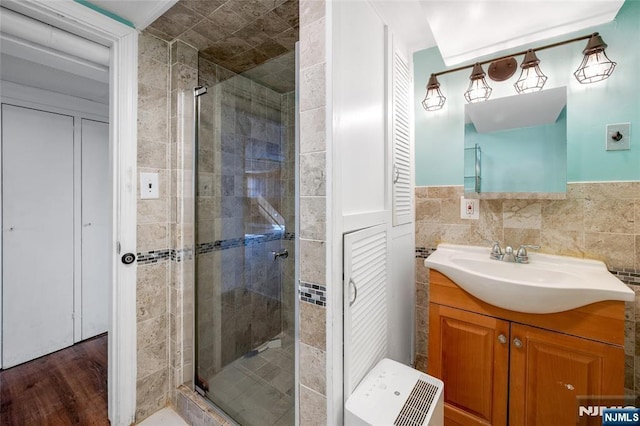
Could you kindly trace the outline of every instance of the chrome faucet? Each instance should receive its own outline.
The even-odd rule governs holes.
[[[490,258],[494,260],[504,261],[510,263],[520,263],[525,264],[529,263],[529,259],[528,254],[526,249],[540,249],[540,246],[536,245],[521,245],[515,254],[512,246],[506,246],[503,254],[502,249],[498,241],[494,241],[491,249]]]
[[[540,249],[540,245],[520,245],[515,257],[515,261],[518,263],[527,264],[529,263],[529,259],[527,251],[527,248],[536,250]]]
[[[493,244],[491,251],[490,258],[496,260],[502,260],[503,254],[502,250],[498,241],[494,241]]]

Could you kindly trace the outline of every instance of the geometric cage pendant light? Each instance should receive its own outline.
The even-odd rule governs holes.
[[[473,103],[485,101],[491,96],[492,88],[487,83],[485,79],[485,75],[480,63],[475,63],[470,78],[470,83],[467,90],[463,95],[468,103]]]
[[[442,93],[440,90],[440,84],[434,74],[431,74],[429,81],[427,85],[427,92],[424,99],[422,103],[423,108],[427,111],[435,111],[441,109],[446,101],[446,97]]]
[[[593,33],[583,51],[584,56],[580,65],[574,73],[574,75],[579,82],[585,84],[601,81],[608,78],[613,72],[617,64],[609,59],[605,52],[607,45],[598,33]]]
[[[530,93],[540,91],[544,86],[548,78],[543,74],[539,67],[539,60],[533,50],[529,49],[525,55],[521,65],[522,71],[520,76],[514,85],[515,88],[518,93]]]
[[[542,90],[548,78],[540,71],[539,60],[534,52],[589,39],[587,45],[583,51],[583,59],[579,67],[573,74],[581,84],[588,84],[604,80],[611,76],[617,64],[609,59],[605,52],[607,45],[597,32],[592,34],[550,44],[527,50],[469,65],[465,65],[431,74],[427,87],[427,92],[422,104],[425,110],[434,111],[442,108],[446,100],[440,89],[440,84],[437,79],[438,76],[456,72],[469,68],[473,68],[470,78],[470,82],[464,97],[468,103],[472,103],[484,101],[490,97],[492,89],[486,82],[482,65],[492,63],[490,70],[490,77],[497,81],[502,81],[514,74],[499,68],[497,74],[493,63],[503,62],[510,67],[510,62],[515,64],[514,57],[524,55],[521,67],[522,71],[514,86],[518,93],[528,93]]]

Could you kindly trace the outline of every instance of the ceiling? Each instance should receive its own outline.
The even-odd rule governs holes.
[[[201,56],[236,73],[242,73],[263,63],[295,49],[295,43],[298,39],[298,0],[210,0],[205,2],[198,0],[181,0],[148,27],[147,31],[167,41],[181,40],[197,48]]]
[[[543,40],[573,32],[609,22],[613,20],[624,2],[623,0],[471,0],[448,1],[438,0],[420,0],[422,15],[427,21],[444,61],[447,66],[473,61],[480,57],[494,54],[500,51],[526,45],[534,47]]]
[[[508,49],[525,45],[534,45],[544,39],[581,30],[613,20],[625,0],[370,0],[377,11],[412,52],[437,45],[447,66],[470,61]],[[298,0],[167,0],[91,0],[90,2],[131,22],[140,30],[144,29],[168,41],[178,38],[198,48],[202,56],[232,71],[241,72],[254,69],[252,78],[259,79],[267,74],[272,88],[285,75],[277,75],[282,68],[281,60],[262,72],[254,67],[293,50],[298,37]],[[52,71],[51,64],[39,60],[27,74],[17,71],[28,58],[18,57],[19,61],[12,63],[4,51],[3,64],[3,75],[11,75],[13,80],[36,79],[42,86],[48,75],[58,82],[57,90],[62,90],[70,79]],[[103,85],[99,91],[88,95],[93,100],[105,101]]]
[[[109,83],[104,79],[99,79],[82,76],[78,72],[68,71],[60,68],[46,60],[33,61],[2,53],[0,57],[0,72],[3,80],[22,85],[37,88],[80,98],[103,104],[109,104]],[[104,77],[108,78],[108,71]]]

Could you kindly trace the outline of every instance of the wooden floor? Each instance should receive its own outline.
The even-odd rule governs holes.
[[[0,372],[0,426],[42,425],[60,426],[69,425],[109,425],[107,414],[107,334],[79,343],[71,347]]]

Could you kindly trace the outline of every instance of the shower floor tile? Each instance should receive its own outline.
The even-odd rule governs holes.
[[[208,395],[212,401],[243,426],[281,426],[294,424],[294,351],[293,338],[281,333],[282,347],[268,349],[252,357],[247,358],[241,357],[225,367],[209,380],[210,390]]]

